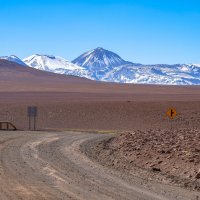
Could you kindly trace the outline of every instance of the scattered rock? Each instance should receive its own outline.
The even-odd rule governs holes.
[[[167,152],[165,150],[161,150],[160,152],[161,154],[165,154]]]
[[[187,187],[193,188],[196,186],[200,191],[200,181],[199,183],[200,175],[199,167],[200,161],[200,157],[199,150],[200,142],[199,138],[200,130],[190,129],[175,129],[171,131],[164,130],[160,131],[152,130],[143,131],[139,130],[132,133],[125,133],[118,136],[109,141],[107,141],[105,150],[98,152],[108,157],[107,158],[109,161],[110,157],[120,160],[120,164],[116,163],[115,168],[123,168],[127,170],[131,170],[135,166],[153,171],[154,172],[163,172],[159,174],[152,173],[152,176],[161,176],[170,177],[170,182],[178,183],[177,181],[183,186],[185,182]],[[111,154],[106,154],[106,152],[111,152]]]
[[[151,169],[155,172],[161,172],[161,169],[159,168],[154,167]]]
[[[158,164],[160,164],[164,161],[159,161]]]
[[[199,170],[195,177],[196,179],[200,179],[200,170]]]

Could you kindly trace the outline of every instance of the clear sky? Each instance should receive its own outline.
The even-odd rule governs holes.
[[[147,64],[164,63],[200,63],[200,0],[81,0],[0,0],[0,55],[9,55],[14,54],[22,58],[38,53],[43,54],[58,55],[70,60],[74,59],[85,51],[98,47],[102,47],[117,53],[125,60]]]

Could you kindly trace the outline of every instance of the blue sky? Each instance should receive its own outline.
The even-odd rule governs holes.
[[[162,63],[200,63],[200,0],[114,0],[42,0],[8,0],[0,0],[0,55],[7,55],[14,54],[22,58],[26,57],[33,54],[43,54],[58,55],[70,60],[74,59],[85,51],[98,47],[102,47],[117,53],[126,60],[147,64]]]

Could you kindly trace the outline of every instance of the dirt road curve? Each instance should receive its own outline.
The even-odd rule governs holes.
[[[160,200],[177,199],[181,200],[198,199],[197,193],[188,191],[181,189],[149,182],[138,178],[130,177],[95,163],[88,158],[79,149],[80,144],[86,141],[99,139],[110,136],[97,134],[81,133],[41,133],[13,132],[0,132],[0,200],[19,200],[17,199],[27,200],[31,199],[38,200],[44,199],[51,200],[69,199],[86,200],[104,200],[115,199],[124,200],[128,199],[135,200]]]

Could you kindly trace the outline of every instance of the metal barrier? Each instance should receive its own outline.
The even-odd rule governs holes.
[[[7,130],[14,131],[18,129],[10,122],[0,122],[0,130]]]

